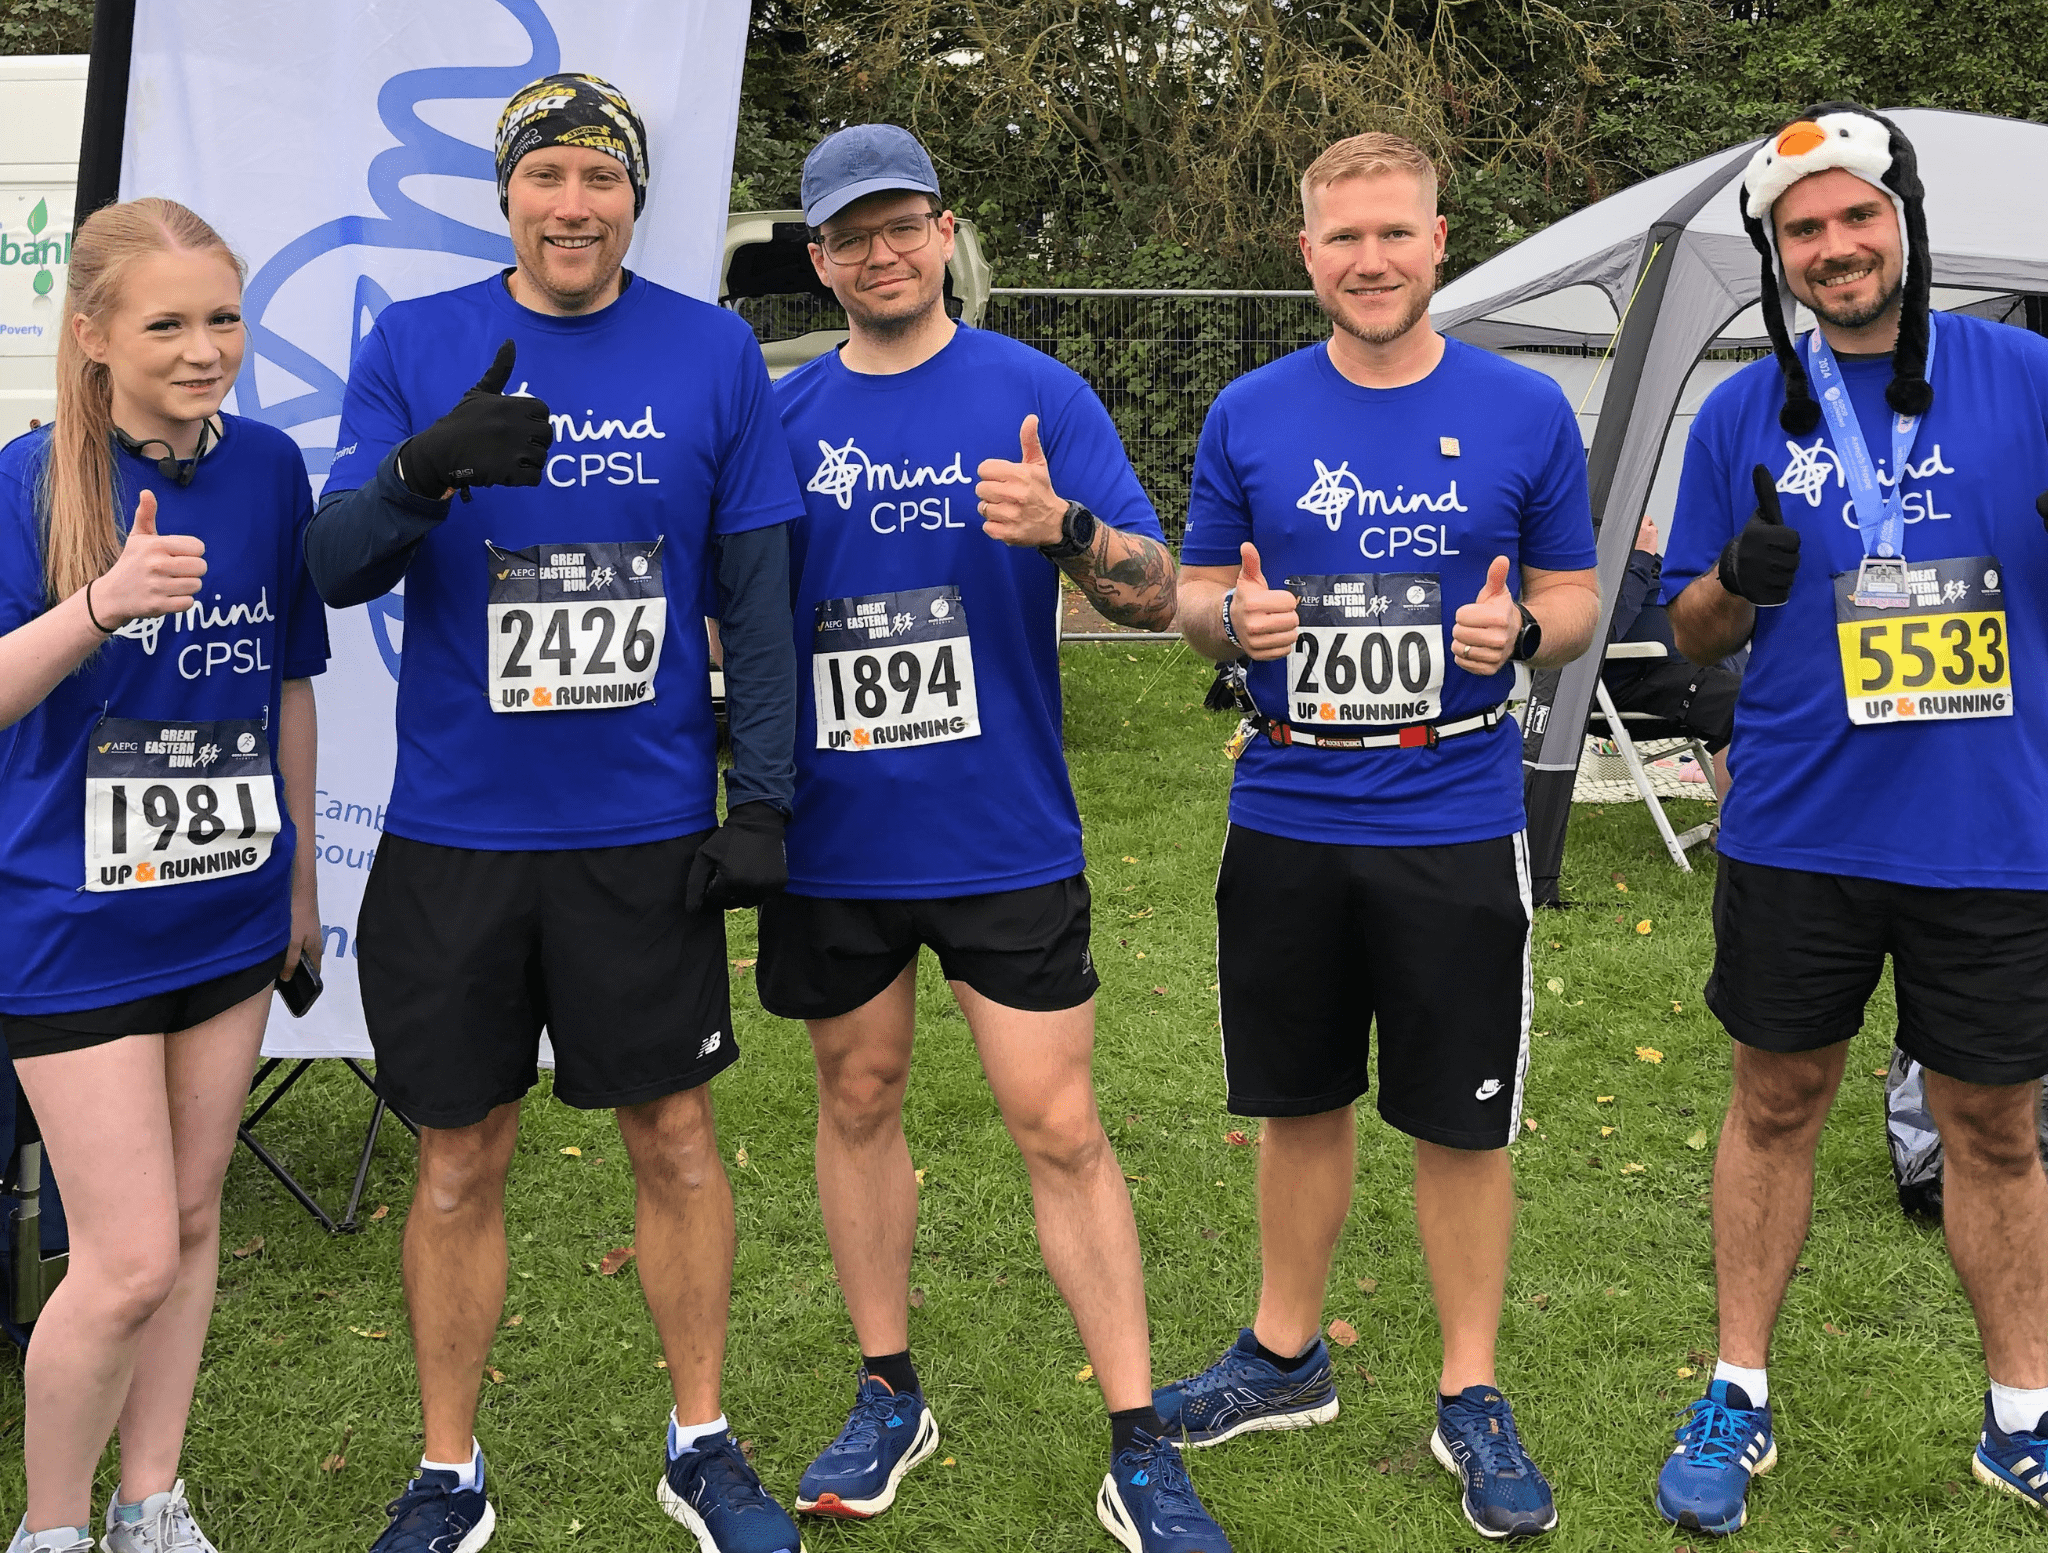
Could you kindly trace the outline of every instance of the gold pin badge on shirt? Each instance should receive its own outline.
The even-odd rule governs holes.
[[[1440,452],[1445,457],[1458,457],[1462,455],[1459,441],[1457,437],[1444,436],[1439,439]]]

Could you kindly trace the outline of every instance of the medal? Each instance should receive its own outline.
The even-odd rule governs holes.
[[[1852,603],[1861,608],[1906,608],[1912,603],[1907,584],[1907,566],[1903,558],[1867,556],[1860,562],[1855,589],[1849,596]]]

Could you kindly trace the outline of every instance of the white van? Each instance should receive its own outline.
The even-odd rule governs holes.
[[[81,140],[88,55],[0,57],[0,100],[8,104],[5,125],[0,131],[0,444],[51,418],[54,410],[54,357],[74,209],[76,170]]]

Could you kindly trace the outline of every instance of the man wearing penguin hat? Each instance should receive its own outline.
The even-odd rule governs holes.
[[[2039,1507],[2048,1505],[2048,1184],[2035,1149],[2035,1105],[2048,1054],[2048,550],[2033,498],[2048,482],[2048,339],[1972,316],[1930,313],[1931,249],[1915,150],[1894,123],[1854,104],[1822,103],[1769,137],[1750,161],[1741,186],[1743,220],[1763,260],[1763,311],[1774,350],[1711,393],[1691,428],[1663,582],[1677,646],[1698,663],[1753,645],[1737,708],[1714,909],[1718,953],[1705,998],[1734,1039],[1732,1095],[1715,1162],[1714,1224],[1721,1357],[1706,1396],[1690,1407],[1656,1486],[1659,1513],[1686,1529],[1727,1534],[1744,1524],[1749,1481],[1776,1462],[1766,1351],[1809,1225],[1817,1140],[1887,953],[1892,957],[1900,1046],[1921,1062],[1946,1149],[1946,1228],[1953,1261],[1976,1314],[1990,1378],[1974,1475]],[[1794,339],[1785,293],[1814,315],[1815,329]]]

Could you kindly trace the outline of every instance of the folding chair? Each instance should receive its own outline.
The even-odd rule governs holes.
[[[316,1058],[278,1058],[267,1059],[252,1078],[250,1092],[253,1097],[277,1070],[290,1063],[289,1070],[239,1126],[238,1139],[287,1191],[330,1235],[352,1233],[358,1229],[357,1215],[366,1185],[369,1168],[387,1110],[417,1138],[418,1130],[403,1114],[389,1108],[382,1096],[376,1093],[374,1080],[354,1058],[339,1059],[376,1098],[361,1148],[353,1184],[341,1220],[337,1223],[299,1182],[255,1136],[253,1129],[308,1071]]]
[[[1603,676],[1595,679],[1596,706],[1589,715],[1587,732],[1613,739],[1636,788],[1641,793],[1671,859],[1682,872],[1692,872],[1685,851],[1712,836],[1716,825],[1711,821],[1675,834],[1649,777],[1638,744],[1639,740],[1667,747],[1651,751],[1653,759],[1689,745],[1703,772],[1711,779],[1714,764],[1702,741],[1684,732],[1676,723],[1647,713],[1618,712]],[[1660,642],[1623,641],[1608,644],[1605,660],[1667,659],[1671,655]],[[1707,793],[1714,792],[1709,780]]]

